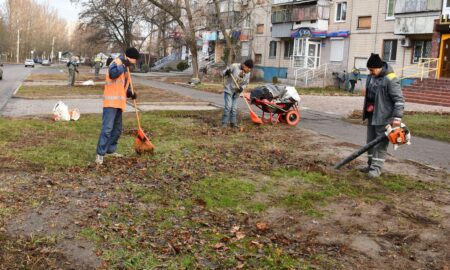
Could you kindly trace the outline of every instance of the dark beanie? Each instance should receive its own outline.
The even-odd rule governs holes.
[[[382,68],[383,66],[383,62],[379,55],[377,54],[372,53],[367,62],[367,67],[370,68]]]
[[[254,65],[253,62],[253,60],[251,59],[247,59],[243,64],[249,68],[252,69]]]
[[[125,53],[126,56],[133,59],[139,59],[139,53],[137,49],[133,47],[131,47],[127,49]]]

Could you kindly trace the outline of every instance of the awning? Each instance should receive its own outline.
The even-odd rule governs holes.
[[[337,32],[333,32],[327,33],[327,37],[348,37],[349,35],[349,31],[335,31]]]
[[[327,36],[327,32],[322,30],[317,30],[309,28],[299,28],[292,31],[291,32],[291,37],[294,38],[304,38],[308,37],[321,38],[326,38]]]
[[[348,31],[338,31],[326,33],[328,32],[324,30],[320,30],[309,28],[299,28],[291,31],[291,35],[289,35],[293,38],[305,38],[309,37],[313,38],[317,38],[338,37],[348,37],[350,32]]]

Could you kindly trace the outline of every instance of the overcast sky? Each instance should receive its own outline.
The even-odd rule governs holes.
[[[65,19],[69,22],[74,22],[78,20],[78,14],[81,10],[80,5],[76,5],[71,3],[70,0],[37,0],[37,2],[42,3],[48,3],[50,7],[56,9],[61,18]]]

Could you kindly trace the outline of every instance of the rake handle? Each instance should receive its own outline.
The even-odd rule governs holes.
[[[139,116],[137,108],[137,103],[135,99],[133,99],[133,100],[135,111],[137,121],[139,130],[141,129],[141,125]],[[127,68],[128,80],[130,84],[132,94],[134,94],[135,93],[134,88],[132,81],[130,71],[128,66]]]
[[[235,84],[237,88],[241,88],[240,87],[233,75],[234,74],[230,74],[230,76]],[[251,113],[252,112],[253,114],[253,111],[250,106],[247,100],[245,99],[247,98],[243,98],[248,107]]]

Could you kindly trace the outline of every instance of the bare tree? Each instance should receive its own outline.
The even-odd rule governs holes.
[[[117,1],[103,0],[72,0],[75,2],[81,3],[83,10],[80,15],[81,27],[89,27],[97,30],[95,36],[98,43],[102,43],[104,42],[117,44],[124,50],[129,47],[134,46],[140,33],[136,33],[136,26],[139,22],[143,21],[150,5],[146,0],[121,0]]]
[[[42,56],[49,58],[52,50],[55,52],[66,48],[68,44],[67,24],[64,20],[60,18],[55,10],[46,5],[39,4],[34,0],[9,0],[4,3],[3,9],[2,20],[3,25],[1,33],[3,35],[1,44],[2,53],[6,52],[10,59],[14,58],[18,60],[22,60],[26,58]]]
[[[197,79],[199,78],[198,65],[198,60],[196,40],[196,27],[193,15],[193,11],[191,8],[192,4],[190,0],[177,0],[173,1],[167,0],[147,0],[153,4],[157,7],[171,16],[181,29],[183,33],[183,37],[187,45],[191,52],[192,56],[193,77]]]

